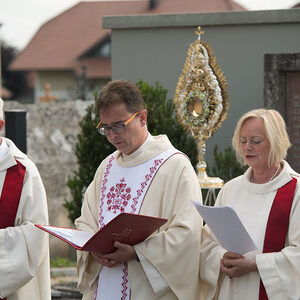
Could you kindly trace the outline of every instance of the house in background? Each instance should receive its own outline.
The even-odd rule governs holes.
[[[299,2],[292,7],[293,8],[300,8],[300,2]]]
[[[7,100],[11,99],[12,95],[12,92],[3,86],[1,86],[0,89],[0,98],[4,99],[2,100]]]
[[[111,77],[111,30],[102,28],[102,17],[114,15],[157,14],[225,11],[246,10],[232,0],[139,0],[125,1],[115,1],[81,2],[44,24],[21,53],[17,56],[10,66],[11,71],[31,71],[35,73],[34,92],[34,100],[51,99],[67,100],[80,99],[93,99],[93,90],[99,90]]]
[[[217,131],[206,143],[206,161],[211,168],[214,162],[214,146],[218,145],[220,151],[231,144],[231,140],[237,121],[242,114],[252,109],[264,107],[277,109],[285,118],[290,139],[293,144],[288,153],[288,160],[296,171],[300,173],[300,41],[299,37],[300,27],[300,8],[280,10],[219,12],[215,13],[201,13],[157,15],[123,16],[107,16],[103,18],[103,27],[112,30],[112,79],[125,78],[134,82],[142,78],[150,84],[154,84],[157,80],[168,92],[167,97],[172,99],[187,55],[188,45],[198,39],[194,32],[199,24],[205,33],[200,37],[212,47],[217,62],[224,73],[228,83],[229,105],[228,117]]]

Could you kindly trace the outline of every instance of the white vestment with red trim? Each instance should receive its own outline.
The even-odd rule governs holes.
[[[144,198],[153,178],[160,167],[169,157],[180,152],[174,148],[168,150],[147,161],[142,164],[132,167],[123,167],[118,164],[116,160],[116,152],[111,155],[106,166],[102,181],[100,197],[99,220],[99,228],[102,228],[109,222],[119,214],[123,212],[138,214]],[[98,287],[96,293],[95,299],[99,300],[108,299],[117,299],[126,300],[130,299],[130,289],[128,279],[128,267],[127,262],[118,267],[110,268],[103,266],[99,274]]]
[[[252,172],[252,168],[249,168],[243,175],[233,179],[225,184],[219,193],[215,206],[230,206],[234,208],[246,229],[258,248],[258,252],[255,257],[258,270],[250,272],[238,277],[232,278],[223,275],[220,271],[220,260],[223,256],[226,250],[222,248],[209,228],[205,226],[203,232],[203,238],[201,246],[201,254],[200,275],[207,285],[203,290],[203,294],[200,299],[239,300],[257,300],[259,297],[259,292],[260,280],[262,280],[270,300],[293,299],[300,299],[300,203],[300,175],[293,170],[285,160],[284,166],[280,174],[275,179],[264,184],[251,183],[250,179]],[[270,211],[276,194],[278,189],[290,182],[293,176],[298,180],[290,215],[288,232],[285,246],[280,252],[263,253],[265,234]]]
[[[199,182],[187,156],[180,154],[176,154],[171,156],[162,164],[153,177],[151,184],[145,193],[139,209],[136,208],[136,213],[169,219],[166,223],[156,232],[144,241],[133,246],[140,260],[133,259],[128,261],[128,279],[130,287],[130,300],[174,300],[199,299],[200,290],[199,279],[199,260],[202,220],[190,200],[201,201],[201,192]],[[102,181],[105,180],[106,168],[109,163],[110,155],[101,164],[97,170],[93,180],[85,193],[81,216],[75,222],[77,228],[95,234],[99,229],[99,210],[102,193]],[[129,156],[116,151],[116,159],[118,165],[126,169],[141,165],[168,150],[174,148],[165,135],[153,136],[149,134],[147,139],[141,147]],[[90,253],[85,251],[77,251],[78,259],[77,265],[78,271],[78,289],[83,294],[83,300],[94,300],[98,284],[98,278],[103,266],[96,261]],[[109,193],[110,188],[106,188],[105,194]],[[136,197],[132,194],[131,202]],[[126,178],[126,187],[128,186],[127,175]],[[131,208],[131,203],[126,206]],[[135,174],[130,176],[136,178]],[[181,275],[184,269],[184,276]]]
[[[51,292],[48,233],[47,235],[33,225],[36,224],[48,224],[48,214],[46,194],[40,175],[35,165],[27,156],[18,149],[12,141],[6,138],[2,138],[2,147],[0,161],[0,194],[2,194],[3,187],[6,175],[8,169],[16,165],[17,161],[27,168],[24,179],[16,216],[13,225],[0,230],[0,298],[7,298],[7,300],[25,299],[36,300],[51,300]],[[7,144],[8,148],[3,143]]]

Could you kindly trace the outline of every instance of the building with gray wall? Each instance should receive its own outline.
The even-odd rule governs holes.
[[[194,32],[199,24],[205,32],[201,38],[210,44],[216,58],[228,81],[229,102],[230,106],[227,118],[220,129],[207,141],[207,149],[206,160],[210,166],[214,158],[212,152],[214,145],[218,144],[221,149],[231,144],[231,139],[237,121],[240,116],[251,109],[264,107],[266,102],[264,95],[273,96],[265,91],[265,59],[267,54],[284,54],[297,56],[300,51],[300,9],[291,9],[288,10],[250,11],[211,13],[121,16],[104,17],[103,22],[104,27],[112,29],[112,79],[126,79],[136,82],[141,78],[151,84],[157,81],[164,87],[168,89],[168,97],[173,98],[178,78],[180,75],[186,59],[188,47],[197,37]],[[281,111],[285,117],[285,92],[280,92]],[[300,72],[300,63],[292,70]],[[268,107],[272,106],[272,99],[268,99]]]

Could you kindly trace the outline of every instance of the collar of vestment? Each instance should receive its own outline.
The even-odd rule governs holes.
[[[250,182],[250,178],[252,171],[251,167],[250,169],[249,167],[242,177],[243,181],[243,186],[251,193],[258,194],[262,194],[266,193],[275,192],[281,187],[283,186],[292,180],[292,177],[299,178],[300,178],[300,175],[294,171],[286,161],[283,161],[283,168],[279,175],[274,179],[266,183],[262,184],[258,184]]]
[[[139,165],[155,157],[159,154],[169,149],[174,148],[166,135],[150,136],[152,135],[148,134],[148,138],[141,147],[131,154],[129,155],[124,155],[118,151],[116,153],[116,159],[118,164],[123,167],[130,167],[134,166]],[[142,146],[142,151],[141,149]]]
[[[173,147],[140,164],[129,167],[120,166],[116,159],[117,151],[110,155],[103,174],[100,195],[99,226],[101,228],[120,213],[124,212],[133,213],[138,213],[144,197],[152,181],[160,167],[173,155],[180,152]]]
[[[6,156],[9,150],[9,148],[7,144],[3,138],[1,136],[0,152],[0,159],[1,159]]]
[[[4,138],[2,137],[3,143],[4,141],[7,145],[9,149],[7,155],[4,157],[0,158],[0,171],[3,171],[17,164],[16,160],[20,158],[26,158],[27,156],[27,155],[20,151],[10,139]]]

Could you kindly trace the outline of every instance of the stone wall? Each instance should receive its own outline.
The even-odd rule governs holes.
[[[79,122],[85,114],[86,107],[93,103],[77,100],[66,102],[57,102],[29,104],[23,104],[13,101],[6,101],[4,105],[4,110],[19,109],[26,110],[27,128],[27,154],[34,162],[39,170],[46,190],[48,203],[50,225],[65,227],[72,227],[73,225],[67,217],[67,211],[63,206],[65,199],[71,200],[69,189],[66,185],[69,176],[72,176],[77,167],[75,153],[75,145],[77,141],[77,135],[80,131]],[[61,257],[68,257],[75,258],[75,250],[71,247],[56,238],[50,237],[50,253],[52,258]],[[1,132],[1,136],[5,136],[5,132]]]

